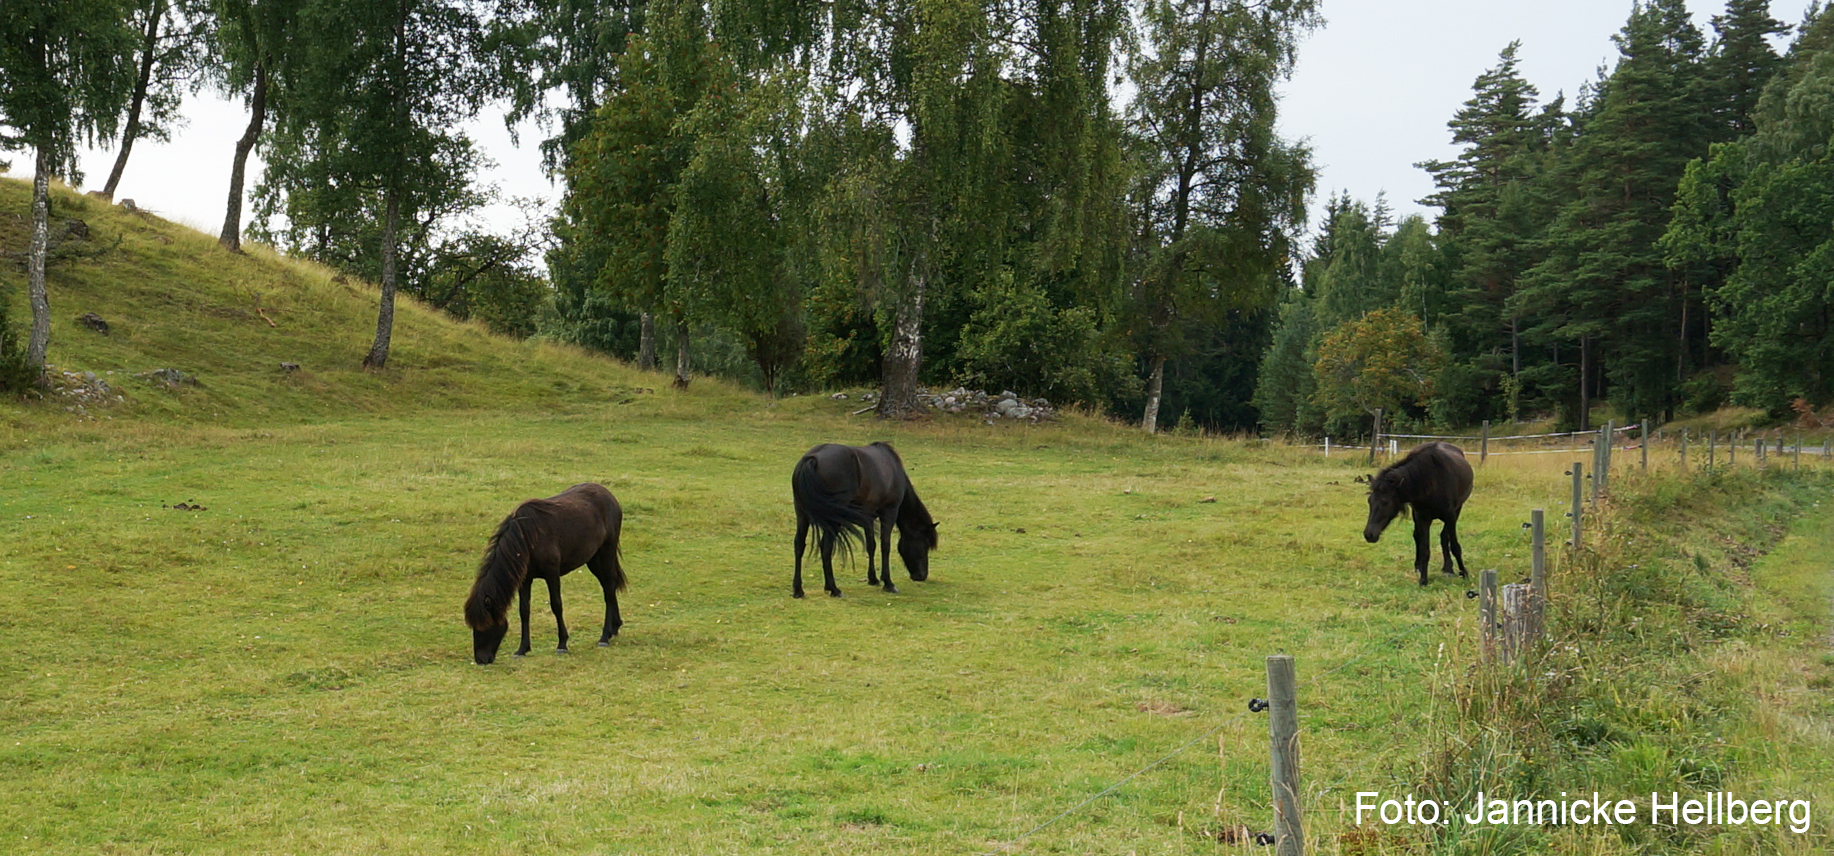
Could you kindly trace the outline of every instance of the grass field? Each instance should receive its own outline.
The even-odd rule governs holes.
[[[652,376],[565,348],[508,343],[408,306],[389,373],[357,370],[367,331],[362,289],[290,261],[228,258],[201,236],[97,207],[80,211],[111,250],[54,278],[54,363],[120,380],[125,401],[76,413],[51,400],[0,408],[0,597],[12,607],[0,614],[0,853],[1213,853],[1255,850],[1236,835],[1270,828],[1265,721],[1246,702],[1265,693],[1263,657],[1290,652],[1298,662],[1308,825],[1319,853],[1827,852],[1829,820],[1805,835],[1618,836],[1568,828],[1489,833],[1353,829],[1344,810],[1357,792],[1487,781],[1485,769],[1437,769],[1507,727],[1474,708],[1474,605],[1458,580],[1415,586],[1405,524],[1375,547],[1362,542],[1364,460],[1255,441],[1154,437],[1082,416],[1047,426],[984,426],[970,419],[884,425],[820,396],[765,400],[709,380],[677,393]],[[1618,575],[1607,560],[1684,550],[1750,620],[1690,651],[1651,652],[1647,687],[1619,662],[1570,661],[1624,702],[1596,717],[1626,731],[1587,750],[1570,787],[1690,784],[1685,748],[1720,741],[1721,783],[1834,799],[1825,634],[1834,506],[1814,507],[1827,481],[1776,474],[1703,482],[1628,479],[1626,509],[1593,565],[1556,558],[1556,574]],[[532,656],[474,667],[460,609],[488,535],[516,503],[590,479],[609,485],[625,506],[623,633],[608,649],[590,646],[602,611],[597,583],[583,571],[564,580],[575,653],[555,655],[552,617],[535,607]],[[863,584],[863,565],[841,576],[845,598],[790,599],[790,467],[815,442],[893,441],[941,528],[930,580],[889,596]],[[1526,574],[1528,509],[1564,510],[1563,455],[1492,458],[1460,528],[1471,567]],[[248,264],[265,312],[235,315],[237,288],[206,272]],[[127,378],[167,363],[199,376],[201,386],[170,391]],[[1567,604],[1573,616],[1626,614],[1635,604],[1584,601],[1575,580]],[[1657,670],[1705,662],[1717,675],[1694,691]],[[70,322],[96,310],[124,332],[104,340]],[[1780,551],[1757,563],[1739,545],[1781,540]],[[303,352],[307,370],[283,374],[272,363]],[[17,188],[0,181],[0,205],[16,208]],[[1807,512],[1787,538],[1778,522]]]

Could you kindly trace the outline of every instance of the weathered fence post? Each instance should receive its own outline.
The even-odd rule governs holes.
[[[1736,468],[1737,437],[1736,434],[1730,434],[1728,438],[1728,464],[1729,468]]]
[[[1709,436],[1708,455],[1706,468],[1710,470],[1714,469],[1716,465],[1716,461],[1717,429],[1710,431]]]
[[[1758,437],[1755,441],[1755,447],[1754,466],[1761,468],[1766,467],[1767,463],[1768,448],[1764,438]]]
[[[1572,478],[1572,492],[1569,516],[1572,522],[1572,533],[1570,545],[1575,550],[1579,549],[1582,543],[1581,520],[1583,496],[1583,462],[1575,461],[1569,471]]]
[[[1533,594],[1531,586],[1520,583],[1513,583],[1501,587],[1501,629],[1500,662],[1505,665],[1513,664],[1521,654],[1526,651],[1537,634],[1539,625],[1539,601]]]
[[[1543,606],[1548,598],[1546,570],[1545,525],[1544,509],[1538,508],[1532,510],[1530,523],[1531,535],[1531,568],[1530,583],[1536,603],[1534,615],[1535,624],[1529,631],[1537,637],[1541,636],[1544,629],[1540,621]]]
[[[1275,856],[1304,856],[1303,824],[1301,815],[1294,660],[1291,655],[1273,655],[1266,658],[1269,709],[1270,759],[1270,777],[1275,815]]]
[[[1608,420],[1602,432],[1599,449],[1599,462],[1594,466],[1593,483],[1593,494],[1595,503],[1599,497],[1608,495],[1608,482],[1612,464],[1611,460],[1615,437],[1615,420]]]
[[[1481,640],[1480,650],[1482,659],[1487,662],[1494,662],[1498,656],[1497,630],[1500,623],[1498,619],[1497,574],[1496,569],[1486,569],[1481,571],[1479,584]]]
[[[1679,443],[1679,458],[1681,470],[1685,473],[1688,469],[1687,456],[1689,433],[1688,429],[1684,429],[1680,432]]]
[[[1328,458],[1330,456],[1331,446],[1331,438],[1327,435],[1324,439],[1324,457]]]
[[[1480,445],[1480,464],[1484,463],[1487,459],[1490,430],[1490,420],[1483,421]]]
[[[1641,422],[1641,441],[1640,445],[1641,455],[1641,470],[1646,474],[1648,470],[1648,450],[1651,438],[1650,436],[1649,421],[1646,419]]]
[[[1796,439],[1792,463],[1792,469],[1796,470],[1800,470],[1800,463],[1802,447],[1802,436],[1799,431],[1796,436]]]
[[[1374,408],[1373,428],[1369,456],[1369,464],[1373,465],[1376,460],[1377,448],[1381,439],[1383,408]]]

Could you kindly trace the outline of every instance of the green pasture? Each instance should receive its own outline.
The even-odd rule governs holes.
[[[97,248],[53,272],[54,364],[107,379],[122,400],[78,410],[63,396],[0,405],[0,639],[0,852],[96,854],[1238,853],[1243,834],[1270,829],[1265,718],[1246,709],[1264,690],[1265,655],[1297,658],[1306,822],[1319,853],[1825,852],[1834,802],[1826,622],[1834,510],[1819,475],[1624,478],[1626,505],[1590,559],[1555,554],[1557,604],[1610,643],[1549,660],[1569,693],[1549,715],[1614,730],[1570,758],[1576,785],[1668,783],[1712,757],[1725,787],[1779,788],[1828,800],[1809,836],[1722,834],[1628,837],[1539,828],[1502,835],[1353,828],[1345,811],[1357,790],[1452,790],[1540,759],[1470,753],[1517,729],[1489,709],[1474,647],[1476,606],[1458,579],[1415,585],[1405,521],[1377,546],[1362,542],[1365,458],[1257,441],[1141,434],[1085,415],[1043,425],[986,425],[970,417],[886,425],[822,395],[771,400],[702,378],[688,391],[577,349],[504,341],[404,304],[389,372],[358,370],[375,292],[274,256],[230,257],[201,235],[64,195],[59,210],[88,218]],[[603,612],[597,582],[584,570],[563,581],[575,651],[558,656],[548,610],[533,607],[533,655],[475,667],[461,608],[489,533],[517,503],[588,479],[608,485],[625,507],[623,633],[606,649],[590,645]],[[791,600],[790,467],[815,442],[894,442],[941,528],[930,580],[887,595],[863,584],[863,561],[839,575],[846,597]],[[1542,506],[1559,535],[1569,455],[1508,455],[1485,463],[1461,527],[1469,566],[1527,574],[1529,509]],[[1632,570],[1710,580],[1715,613],[1662,618],[1688,641],[1723,613],[1726,630],[1680,646],[1630,620],[1634,598],[1581,585]],[[183,369],[200,383],[168,390],[135,377],[160,366]],[[23,276],[0,266],[0,286],[20,309]],[[111,321],[108,338],[74,324],[84,310]]]
[[[1362,544],[1358,466],[1267,447],[1191,439],[1148,443],[1099,426],[995,430],[971,425],[889,429],[806,402],[727,421],[626,409],[564,416],[472,414],[251,430],[81,431],[5,455],[11,490],[0,505],[10,545],[0,581],[10,603],[0,762],[16,786],[0,839],[91,851],[114,845],[186,852],[418,851],[547,852],[964,852],[990,849],[1220,724],[1225,755],[1209,740],[1028,842],[1049,849],[1198,847],[1226,822],[1266,827],[1264,724],[1239,714],[1262,691],[1262,657],[1283,651],[1299,657],[1316,799],[1329,801],[1411,746],[1442,634],[1470,615],[1462,584],[1413,585],[1406,538]],[[612,647],[553,654],[553,620],[536,606],[531,657],[474,667],[459,610],[487,534],[516,502],[586,479],[607,483],[625,505],[626,627]],[[844,599],[791,600],[789,467],[815,441],[882,438],[899,445],[944,534],[931,581],[889,596],[843,574]],[[1478,562],[1521,550],[1516,509],[1488,501],[1472,508],[1467,549]],[[570,620],[586,639],[603,614],[597,582],[583,572],[565,579]]]

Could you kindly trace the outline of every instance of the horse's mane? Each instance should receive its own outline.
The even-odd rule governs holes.
[[[474,630],[488,630],[504,622],[507,611],[520,587],[528,568],[530,552],[523,522],[519,519],[525,510],[545,512],[546,508],[530,509],[540,501],[530,501],[519,508],[502,522],[490,539],[465,607],[466,622]]]

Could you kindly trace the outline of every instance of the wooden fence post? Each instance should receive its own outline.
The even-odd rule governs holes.
[[[1687,458],[1687,452],[1689,433],[1688,429],[1683,429],[1680,434],[1679,441],[1679,458],[1681,470],[1685,473],[1688,469]]]
[[[1581,522],[1583,495],[1583,462],[1575,461],[1569,472],[1572,478],[1572,495],[1569,516],[1572,522],[1572,533],[1570,545],[1575,550],[1580,549],[1582,542]]]
[[[1480,442],[1480,464],[1484,463],[1487,459],[1490,430],[1490,420],[1483,420],[1481,439]]]
[[[1377,448],[1381,439],[1383,408],[1374,408],[1373,432],[1370,445],[1369,464],[1373,466],[1376,460]]]
[[[1792,469],[1799,470],[1802,447],[1802,435],[1798,432],[1796,439],[1792,463]]]
[[[1593,479],[1593,496],[1595,503],[1599,497],[1608,495],[1608,482],[1612,464],[1611,460],[1615,437],[1615,420],[1607,420],[1601,438],[1601,442],[1598,448],[1599,460],[1594,468]]]
[[[1270,777],[1275,815],[1275,856],[1304,856],[1304,840],[1301,814],[1294,661],[1291,655],[1274,655],[1266,658],[1269,709],[1270,759]]]
[[[1498,656],[1497,630],[1499,626],[1497,587],[1497,573],[1495,569],[1486,569],[1481,571],[1479,588],[1480,624],[1480,654],[1483,661],[1494,662]]]
[[[1513,583],[1501,587],[1501,604],[1502,638],[1499,650],[1501,663],[1505,665],[1513,664],[1521,654],[1529,649],[1540,625],[1539,602],[1534,596],[1531,586],[1520,583]]]
[[[1641,455],[1641,470],[1646,474],[1648,470],[1648,450],[1650,443],[1650,436],[1649,421],[1646,419],[1641,422],[1641,441],[1640,445]]]
[[[1728,439],[1728,464],[1729,468],[1736,468],[1737,439],[1736,434],[1729,434]]]
[[[1532,510],[1530,523],[1531,535],[1531,567],[1530,584],[1537,604],[1535,612],[1536,625],[1529,629],[1531,633],[1539,638],[1544,629],[1539,620],[1541,613],[1540,607],[1546,603],[1548,596],[1546,569],[1545,523],[1544,509],[1537,508]]]
[[[1706,468],[1710,470],[1714,469],[1716,465],[1716,461],[1717,429],[1710,431],[1709,436],[1708,455]]]

